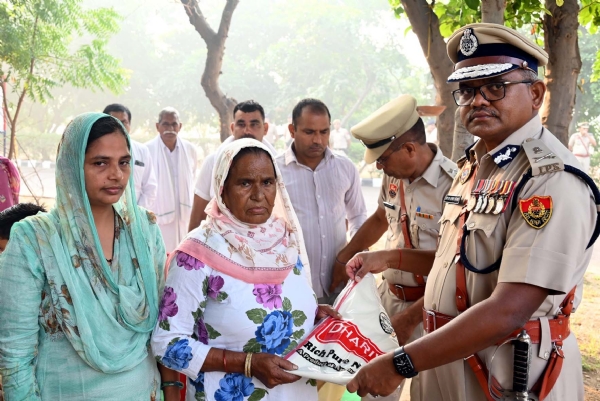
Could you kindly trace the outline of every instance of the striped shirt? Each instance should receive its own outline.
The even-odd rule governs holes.
[[[332,269],[337,253],[347,244],[346,231],[346,218],[348,222],[348,231],[352,237],[367,218],[367,214],[358,171],[352,162],[344,155],[334,153],[327,147],[323,159],[314,171],[297,161],[292,145],[276,159],[283,176],[284,182],[301,225],[310,264],[313,289],[319,298],[329,295],[328,289],[332,278]]]

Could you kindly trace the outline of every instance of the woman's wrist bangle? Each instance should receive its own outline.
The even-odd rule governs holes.
[[[223,370],[226,374],[227,372],[227,368],[226,355],[226,351],[227,350],[223,349]]]
[[[336,263],[340,264],[345,266],[347,263],[345,263],[341,262],[337,257],[335,259]]]
[[[245,367],[244,372],[245,376],[251,378],[252,376],[251,367],[252,353],[247,353],[246,356],[245,363]]]
[[[166,387],[170,387],[172,386],[177,387],[180,389],[181,389],[185,386],[184,385],[181,381],[164,381],[166,382],[161,382],[161,389],[165,388]]]

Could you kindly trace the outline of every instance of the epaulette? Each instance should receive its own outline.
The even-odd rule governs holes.
[[[541,139],[528,138],[523,142],[522,147],[526,154],[532,169],[532,176],[536,176],[554,172],[563,171],[564,169],[564,162],[554,153],[547,146]]]
[[[444,157],[442,163],[441,161],[440,166],[444,172],[445,172],[449,175],[451,179],[454,179],[458,172],[458,168],[456,164],[446,157]]]

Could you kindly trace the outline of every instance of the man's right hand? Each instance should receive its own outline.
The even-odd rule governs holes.
[[[386,250],[367,252],[362,252],[355,255],[346,265],[346,272],[348,276],[358,282],[368,273],[379,273],[398,265],[399,259],[399,252],[397,248],[392,250]]]
[[[346,271],[346,264],[341,264],[343,263],[338,262],[338,257],[336,257],[333,268],[332,281],[329,287],[329,292],[333,294],[340,284],[346,283],[349,277]]]

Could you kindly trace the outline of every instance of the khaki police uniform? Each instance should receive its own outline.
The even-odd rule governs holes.
[[[457,170],[456,164],[444,157],[440,149],[434,145],[429,144],[436,155],[422,176],[410,183],[407,179],[402,180],[404,185],[405,195],[405,202],[409,218],[410,238],[413,247],[417,249],[435,249],[440,227],[439,222],[443,207],[443,200],[449,189]],[[400,192],[400,180],[386,175],[383,180],[379,202],[379,206],[385,210],[387,220],[389,224],[386,242],[386,249],[405,248],[404,238],[400,222],[401,209]],[[389,316],[400,313],[414,303],[414,301],[407,302],[393,293],[390,288],[391,284],[401,291],[403,287],[415,288],[419,286],[414,274],[394,269],[388,269],[383,274],[384,280],[379,287],[379,292],[382,304]],[[419,375],[411,380],[411,401],[422,400],[419,396]],[[423,327],[420,323],[414,330],[407,343],[414,341],[423,335]]]
[[[444,156],[439,148],[433,144],[428,144],[434,154],[434,158],[423,174],[412,182],[407,179],[402,180],[384,175],[378,206],[384,210],[388,224],[386,235],[386,248],[406,248],[401,221],[402,214],[408,215],[408,233],[412,247],[419,249],[435,249],[439,230],[439,221],[443,207],[443,200],[449,189],[453,179],[458,170],[456,164]],[[410,129],[419,119],[415,98],[406,94],[383,106],[352,129],[352,134],[366,145],[365,160],[369,164],[382,155],[392,142]],[[399,313],[411,305],[424,294],[424,286],[417,281],[415,275],[397,270],[387,270],[383,275],[385,279],[379,288],[382,304],[390,317]],[[419,377],[415,376],[411,382],[411,401],[419,401]],[[398,401],[402,391],[401,387],[389,396],[376,398],[382,401]],[[414,331],[407,342],[411,342],[423,335],[422,323]],[[402,188],[404,188],[404,203],[407,211],[402,211]],[[370,400],[372,396],[362,398]],[[390,288],[391,284],[396,294]]]
[[[549,289],[551,293],[531,318],[553,319],[566,295],[576,285],[574,310],[581,300],[584,273],[591,257],[591,249],[585,250],[585,246],[591,237],[596,219],[596,208],[587,185],[575,176],[565,172],[547,172],[534,176],[516,196],[522,200],[535,196],[551,196],[553,204],[552,214],[546,225],[539,229],[532,228],[521,214],[519,206],[512,212],[509,206],[502,214],[471,213],[465,223],[469,230],[466,253],[470,262],[478,268],[485,268],[502,257],[500,269],[487,275],[466,271],[468,302],[471,306],[489,298],[499,282],[530,284]],[[485,179],[496,181],[508,180],[517,182],[529,167],[539,168],[526,154],[520,146],[531,138],[546,147],[541,156],[551,152],[555,154],[550,163],[575,165],[575,157],[548,131],[543,129],[538,117],[534,117],[529,123],[514,133],[495,149],[487,153],[483,142],[478,142],[469,152],[468,159],[459,160],[459,167],[464,167],[466,161],[479,164],[474,181]],[[446,205],[441,220],[441,235],[435,261],[429,277],[425,297],[425,309],[453,316],[458,316],[456,301],[456,267],[455,260],[457,236],[461,229],[458,224],[462,205]],[[467,363],[461,360],[453,363],[420,373],[422,394],[425,400],[457,401],[486,400],[476,378]],[[546,400],[583,400],[581,358],[575,337],[572,333],[562,344],[565,357],[559,378]],[[492,357],[497,347],[488,348],[477,353],[504,389],[512,389],[512,349],[510,343],[499,348],[491,365]],[[550,340],[542,336],[542,343],[533,347],[529,383],[531,388],[538,380],[553,350]],[[520,150],[509,163],[501,167],[494,161],[494,155],[507,146],[516,147]],[[468,200],[472,191],[469,182],[461,184],[459,173],[448,193]]]
[[[562,368],[554,385],[547,396],[546,401],[583,400],[583,385],[580,354],[574,334],[565,332],[569,320],[560,314],[572,306],[574,311],[581,301],[583,278],[591,256],[592,249],[585,249],[594,231],[597,209],[590,190],[583,180],[564,170],[564,165],[577,165],[575,157],[540,123],[539,116],[535,116],[525,125],[513,133],[489,153],[481,140],[467,150],[465,157],[457,162],[460,170],[448,194],[462,201],[458,204],[446,204],[441,219],[440,238],[434,263],[427,282],[424,307],[430,312],[424,314],[425,332],[432,332],[441,325],[440,315],[457,316],[462,301],[469,307],[489,298],[499,283],[524,283],[548,289],[550,293],[531,318],[529,325],[539,328],[539,343],[532,345],[528,389],[532,388],[544,374],[545,369],[553,358],[562,359]],[[471,364],[476,358],[461,360],[420,373],[422,397],[426,400],[455,401],[487,400]],[[521,42],[527,40],[503,27],[494,28],[492,24],[473,24],[458,31],[449,41],[449,56],[456,52],[461,37],[466,37],[465,53],[472,53],[473,42],[485,43],[486,38],[501,38],[505,43],[520,42],[519,46],[545,63],[544,58]],[[503,390],[511,390],[513,375],[513,347],[510,341],[503,345],[496,345],[475,353]],[[533,176],[518,193],[514,192],[500,203],[502,189],[518,183],[530,167]],[[464,255],[476,272],[465,268],[464,259],[457,260],[457,243],[466,225]],[[500,259],[499,268],[485,274],[479,273]],[[463,80],[468,71],[463,69],[451,76]],[[481,201],[495,194],[495,199],[489,208]],[[565,302],[566,295],[575,288],[573,303]],[[476,209],[465,214],[465,203]],[[517,206],[512,210],[513,197]],[[502,202],[508,205],[501,211]],[[473,191],[484,190],[474,196]],[[460,292],[462,282],[465,290]]]

